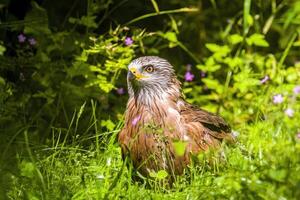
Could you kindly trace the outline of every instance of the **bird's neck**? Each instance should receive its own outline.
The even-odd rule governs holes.
[[[180,86],[176,84],[172,84],[169,88],[163,91],[146,90],[146,88],[139,90],[138,93],[131,93],[130,97],[127,104],[126,123],[132,124],[132,120],[137,119],[142,123],[137,123],[139,124],[149,123],[151,121],[161,125],[165,123],[165,119],[168,118],[169,112],[179,112],[177,103],[181,100]]]
[[[137,107],[141,106],[152,107],[156,104],[159,103],[165,104],[169,102],[175,102],[180,98],[182,97],[180,82],[175,78],[169,83],[170,84],[163,87],[156,87],[152,85],[146,85],[140,86],[134,85],[130,82],[128,82],[129,100],[129,101],[133,101]]]

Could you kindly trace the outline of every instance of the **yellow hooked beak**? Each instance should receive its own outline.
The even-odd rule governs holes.
[[[137,80],[148,77],[143,75],[144,74],[139,73],[135,67],[131,67],[133,68],[130,68],[130,71],[134,76]]]

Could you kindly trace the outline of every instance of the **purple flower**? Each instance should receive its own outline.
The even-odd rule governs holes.
[[[121,87],[122,88],[119,88],[116,90],[119,95],[121,95],[125,94],[125,89]]]
[[[200,75],[203,79],[206,75],[206,73],[202,71],[201,70]]]
[[[133,39],[130,37],[126,37],[125,41],[124,41],[126,46],[129,46],[133,44]]]
[[[294,87],[293,91],[295,95],[296,95],[300,94],[300,85],[298,85]]]
[[[265,83],[270,79],[268,75],[267,75],[262,79],[261,78],[260,83],[263,84]]]
[[[193,75],[190,71],[187,71],[184,76],[185,80],[185,81],[189,82],[193,81],[194,77],[194,73]]]
[[[132,121],[132,125],[135,126],[141,118],[141,116],[139,115],[135,117]]]
[[[26,39],[26,36],[25,35],[21,33],[21,34],[18,35],[18,39],[19,43],[24,43]]]
[[[294,113],[294,110],[290,108],[288,108],[284,111],[285,113],[288,117],[293,117]]]
[[[32,46],[36,45],[37,42],[36,41],[34,38],[29,38],[28,40],[30,45]]]
[[[282,95],[280,94],[276,94],[278,95],[274,95],[273,98],[273,103],[276,104],[281,104],[284,100]]]
[[[300,140],[300,132],[298,132],[296,136],[298,140],[299,138]]]

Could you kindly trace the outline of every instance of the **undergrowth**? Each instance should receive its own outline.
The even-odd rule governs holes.
[[[291,0],[243,1],[201,1],[195,0],[149,1],[145,4],[138,0],[124,1],[103,0],[88,1],[24,1],[20,2],[9,0],[0,5],[0,136],[0,199],[190,199],[300,199],[300,103],[300,67],[299,63],[300,29],[300,2]],[[206,152],[198,156],[198,163],[192,163],[183,176],[179,176],[171,186],[163,184],[169,175],[163,170],[151,174],[151,178],[135,180],[133,167],[123,160],[116,138],[123,125],[127,97],[126,84],[126,68],[131,60],[142,55],[156,55],[166,58],[174,67],[187,101],[222,116],[231,125],[237,144],[222,146],[219,152]],[[13,8],[23,8],[24,15]]]

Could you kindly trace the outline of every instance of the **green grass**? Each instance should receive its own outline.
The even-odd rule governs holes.
[[[132,170],[125,167],[121,155],[120,148],[115,139],[122,123],[119,123],[116,130],[110,132],[98,133],[94,136],[88,137],[83,137],[76,131],[80,125],[80,116],[84,109],[84,105],[81,110],[75,114],[68,130],[53,128],[52,139],[47,141],[46,145],[31,144],[28,140],[29,130],[22,131],[24,144],[17,159],[19,173],[9,173],[10,186],[7,195],[10,199],[144,199],[264,199],[297,199],[300,195],[299,191],[300,181],[300,140],[295,138],[294,126],[288,124],[296,123],[296,119],[288,119],[282,115],[263,121],[259,121],[253,124],[234,127],[239,133],[237,145],[221,147],[225,158],[209,165],[206,159],[200,160],[200,164],[190,167],[186,175],[179,177],[171,188],[162,186],[162,180],[133,181],[131,177]],[[281,123],[279,118],[285,118]],[[213,154],[209,159],[215,159]],[[280,123],[274,123],[277,119]],[[91,124],[97,124],[94,120]]]
[[[14,1],[8,1],[0,6],[5,12],[1,15],[0,54],[0,137],[0,199],[58,200],[65,199],[215,199],[300,199],[300,95],[292,91],[300,83],[299,46],[299,29],[300,3],[292,0],[244,1],[194,1],[173,0],[168,3],[153,0],[143,3],[137,0],[123,0],[119,2],[108,0],[90,1],[74,1],[72,6],[66,0],[47,5],[32,4],[23,20],[15,21],[14,13],[8,9],[8,2],[15,2],[15,6],[20,6]],[[198,163],[192,163],[183,175],[178,177],[171,187],[165,185],[165,174],[158,172],[150,179],[135,180],[132,166],[123,161],[117,137],[123,125],[123,114],[126,96],[116,94],[115,88],[126,87],[126,67],[137,55],[157,55],[167,58],[173,64],[179,80],[184,81],[185,65],[189,62],[196,79],[192,82],[183,82],[183,89],[188,101],[223,116],[237,135],[237,143],[229,146],[223,145],[220,151],[204,153],[198,156]],[[28,42],[20,43],[16,38],[20,34],[37,39],[37,45],[33,47]],[[271,98],[280,93],[285,100],[275,105]],[[127,47],[123,41],[129,36],[135,42]],[[289,117],[284,113],[287,108],[294,109],[294,115]],[[43,23],[31,22],[32,18],[42,19]],[[269,77],[268,81],[261,83],[262,77]],[[73,16],[73,12],[82,14]],[[88,10],[83,12],[80,7]],[[200,72],[206,73],[200,77]]]

